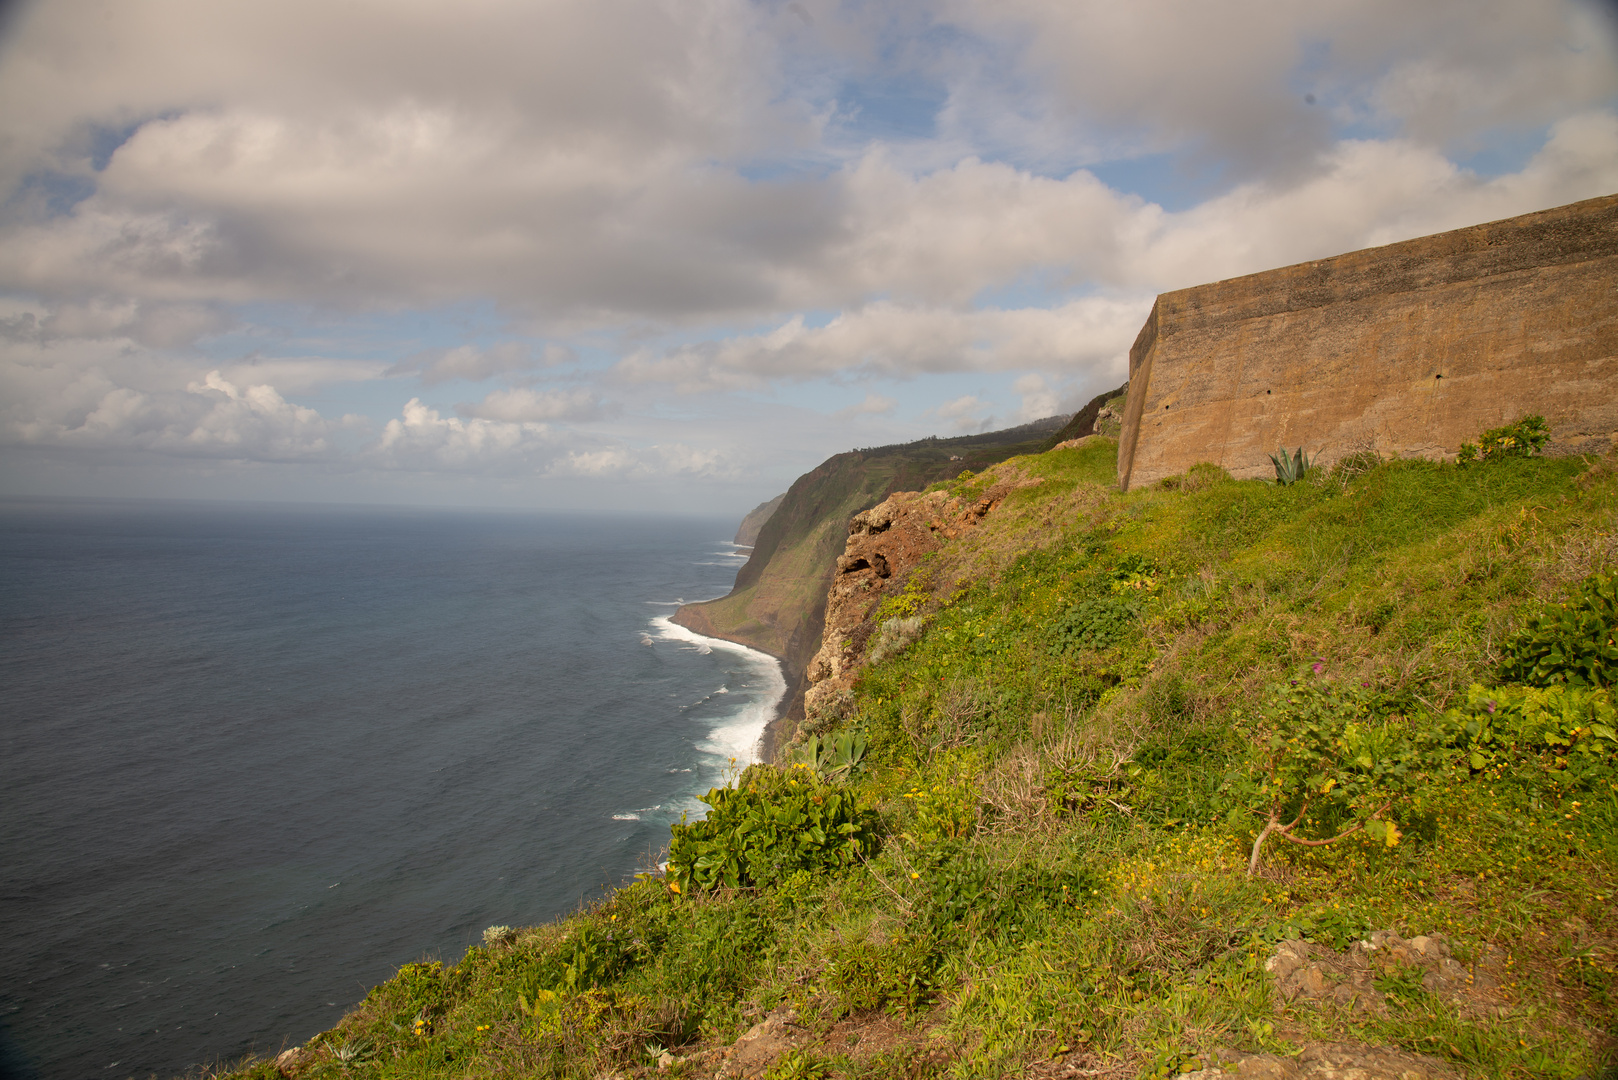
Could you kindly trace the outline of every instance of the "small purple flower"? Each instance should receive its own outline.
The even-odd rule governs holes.
[[[1368,680],[1361,682],[1362,688],[1369,688],[1371,684]]]
[[[1486,706],[1488,713],[1493,714],[1496,710],[1496,702],[1492,699],[1487,701]]]
[[[1316,674],[1322,673],[1324,669],[1324,664],[1318,661],[1311,666],[1311,670]]]
[[[1291,685],[1293,686],[1297,686],[1298,684],[1298,680],[1293,679],[1295,680],[1291,680]]]

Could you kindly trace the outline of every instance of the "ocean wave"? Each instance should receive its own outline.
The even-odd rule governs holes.
[[[697,749],[715,759],[721,772],[733,767],[744,767],[760,760],[759,749],[765,729],[787,691],[786,681],[779,661],[765,653],[740,644],[698,634],[674,623],[668,615],[651,619],[654,638],[688,647],[696,647],[706,655],[718,651],[733,655],[744,661],[751,677],[748,682],[757,685],[757,691],[742,695],[744,700],[728,714],[715,720],[707,737],[698,743]]]
[[[637,821],[642,820],[639,813],[620,812],[611,815],[611,820],[624,821]]]

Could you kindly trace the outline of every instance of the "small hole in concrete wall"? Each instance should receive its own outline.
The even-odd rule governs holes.
[[[1268,395],[1272,394],[1272,390],[1266,390],[1266,395]]]

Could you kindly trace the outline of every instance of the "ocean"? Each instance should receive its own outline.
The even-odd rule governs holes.
[[[0,1017],[5,1075],[70,1080],[180,1075],[190,1066],[279,1050],[328,1027],[401,964],[429,957],[454,963],[490,924],[531,925],[564,914],[657,861],[680,814],[703,810],[696,797],[748,762],[785,686],[778,664],[760,653],[693,635],[667,621],[678,603],[724,594],[747,553],[728,542],[734,520],[117,501],[0,502],[0,685],[5,746],[0,761]]]

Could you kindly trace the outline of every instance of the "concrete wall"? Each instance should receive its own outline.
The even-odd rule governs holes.
[[[1385,456],[1451,457],[1482,431],[1538,412],[1553,432],[1548,453],[1605,452],[1618,430],[1618,199],[1617,194],[1528,215],[1160,295],[1131,352],[1129,394],[1119,446],[1118,477],[1124,490],[1179,473],[1198,462],[1215,462],[1240,479],[1274,475],[1268,452],[1302,445],[1326,464],[1360,449],[1373,449]]]

